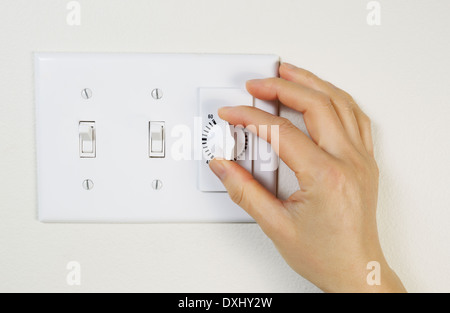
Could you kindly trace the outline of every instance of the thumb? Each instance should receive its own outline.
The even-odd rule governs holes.
[[[284,207],[281,201],[266,189],[246,170],[236,163],[231,161],[215,158],[210,163],[210,168],[222,182],[227,190],[231,199],[246,211],[249,215],[253,217],[256,221],[266,233],[277,224],[282,216],[281,211]]]

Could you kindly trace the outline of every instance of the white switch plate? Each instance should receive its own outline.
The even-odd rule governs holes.
[[[172,156],[172,145],[179,139],[175,135],[178,126],[183,125],[191,130],[193,150],[198,149],[195,117],[199,117],[199,90],[203,88],[228,88],[245,90],[245,82],[249,79],[272,77],[278,76],[279,57],[272,55],[219,55],[197,54],[131,54],[35,53],[35,64],[38,184],[38,200],[39,220],[46,222],[253,222],[252,218],[230,200],[228,194],[223,192],[201,192],[198,187],[199,166],[203,161],[195,160],[193,151],[191,160],[175,160]],[[95,122],[95,158],[80,158],[79,121]],[[151,121],[164,122],[165,158],[149,158],[149,125]],[[277,176],[276,171],[254,172],[254,176],[270,190],[276,194]],[[278,113],[278,103],[253,99],[252,105],[274,114]],[[88,87],[92,93],[89,99],[82,98],[82,91]],[[151,91],[159,87],[161,99],[155,99]],[[259,167],[258,161],[253,161],[253,169]]]

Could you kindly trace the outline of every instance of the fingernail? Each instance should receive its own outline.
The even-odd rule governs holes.
[[[214,158],[209,164],[210,168],[220,180],[223,180],[225,176],[226,172],[226,169],[223,163],[224,160],[219,158]]]
[[[283,62],[282,65],[289,69],[294,69],[297,67],[289,63],[285,62]]]
[[[224,107],[220,107],[219,110],[220,111],[224,110],[228,110],[232,108],[233,107],[227,106],[222,106]]]
[[[225,106],[223,107],[222,107],[218,109],[218,113],[219,117],[223,119],[224,118],[223,116],[226,112],[227,111],[233,108],[229,106]]]
[[[248,79],[247,84],[257,84],[263,81],[262,79],[251,79],[253,80],[249,80]]]

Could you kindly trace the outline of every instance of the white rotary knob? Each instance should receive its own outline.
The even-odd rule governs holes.
[[[236,160],[243,155],[247,147],[247,136],[244,130],[241,128],[230,125],[226,122],[222,122],[216,123],[213,119],[204,129],[202,137],[203,151],[206,159],[211,160],[216,157],[228,160]]]

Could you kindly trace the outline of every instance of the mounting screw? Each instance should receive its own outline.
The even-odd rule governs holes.
[[[163,94],[162,90],[160,88],[157,88],[153,89],[153,90],[151,94],[154,99],[158,99],[157,100],[162,98]]]
[[[82,90],[81,94],[84,99],[86,99],[86,100],[91,98],[92,96],[92,90],[88,88],[86,88]]]
[[[94,184],[92,180],[88,179],[87,179],[83,181],[82,185],[85,190],[91,190],[94,186]]]
[[[155,179],[152,183],[152,187],[154,190],[158,190],[162,189],[163,185],[161,180],[157,179]]]

